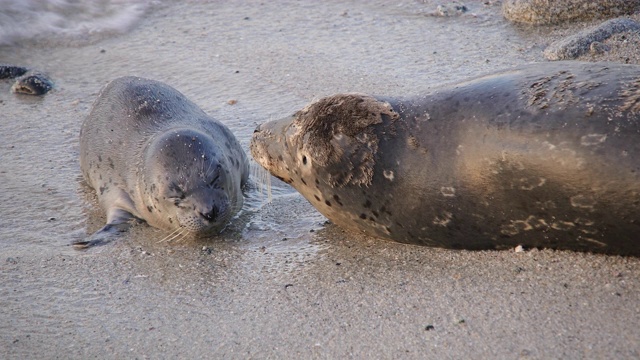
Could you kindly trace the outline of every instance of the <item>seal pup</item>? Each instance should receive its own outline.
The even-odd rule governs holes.
[[[152,226],[169,231],[176,237],[185,235],[204,236],[220,231],[243,204],[242,189],[248,178],[249,164],[246,155],[234,135],[226,126],[210,117],[178,91],[160,82],[137,77],[122,77],[112,81],[102,89],[80,131],[80,165],[85,181],[96,190],[99,203],[107,214],[107,224],[88,239],[73,243],[78,247],[85,247],[102,243],[112,239],[114,235],[128,228],[131,220],[141,220]]]
[[[263,124],[255,130],[250,147],[254,159],[272,174],[295,188],[325,216],[341,227],[400,242],[455,249],[498,249],[522,246],[640,255],[640,79],[640,66],[606,63],[555,62],[533,64],[434,89],[427,94],[411,98],[376,97],[363,94],[338,94],[324,98],[283,119]]]

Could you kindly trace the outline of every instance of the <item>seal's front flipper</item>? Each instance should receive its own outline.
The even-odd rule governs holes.
[[[115,208],[108,211],[107,219],[108,223],[102,228],[85,240],[76,241],[71,244],[75,249],[85,249],[93,246],[106,244],[114,240],[122,233],[128,230],[131,226],[133,221],[134,222],[140,221],[126,210]]]

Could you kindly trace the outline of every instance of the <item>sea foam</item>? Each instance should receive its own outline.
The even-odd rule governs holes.
[[[0,45],[9,45],[24,41],[66,43],[70,44],[87,43],[108,36],[126,32],[136,25],[143,16],[149,7],[157,3],[143,0],[0,0]]]

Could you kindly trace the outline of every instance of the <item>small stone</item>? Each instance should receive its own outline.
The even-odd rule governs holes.
[[[549,45],[543,52],[545,58],[552,61],[559,60],[565,60],[574,59],[591,50],[591,45],[595,42],[600,42],[605,40],[616,34],[628,31],[640,31],[640,23],[631,19],[621,18],[609,20],[597,26],[589,28],[571,36],[559,40]]]
[[[459,4],[438,5],[434,14],[436,16],[444,17],[448,17],[462,14],[468,11],[468,9],[465,5]]]
[[[552,1],[548,0],[504,0],[502,7],[503,16],[508,20],[513,22],[540,25],[559,24],[567,22],[615,17],[627,14],[632,14],[640,8],[640,0],[556,0]]]
[[[231,99],[227,101],[227,104],[231,105],[235,105],[237,102],[237,100],[233,99]]]
[[[515,247],[515,252],[517,253],[524,252],[524,249],[522,245],[519,245]]]
[[[16,93],[39,96],[45,94],[53,88],[53,83],[43,74],[33,72],[35,73],[28,73],[18,78],[11,88],[12,92]]]
[[[10,79],[18,77],[23,75],[29,71],[30,70],[24,67],[23,67],[4,64],[0,64],[0,79]]]

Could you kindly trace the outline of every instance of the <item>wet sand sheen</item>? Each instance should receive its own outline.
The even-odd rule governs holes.
[[[138,75],[164,81],[182,92],[204,110],[230,127],[246,149],[256,124],[286,115],[316,98],[336,92],[358,91],[376,94],[411,95],[438,84],[532,61],[543,61],[541,52],[549,41],[570,32],[571,28],[523,30],[502,20],[498,6],[469,3],[469,13],[447,19],[421,15],[435,7],[435,2],[392,4],[381,2],[210,3],[163,4],[150,11],[137,27],[126,34],[78,46],[23,44],[0,47],[0,62],[24,65],[48,71],[58,87],[42,99],[9,94],[10,82],[0,82],[2,145],[0,172],[0,299],[0,353],[13,357],[78,358],[111,354],[115,357],[350,357],[494,356],[569,357],[638,357],[640,263],[635,259],[553,251],[503,252],[446,251],[405,245],[345,233],[325,221],[302,197],[274,179],[272,203],[263,205],[257,186],[250,190],[246,209],[220,237],[204,241],[157,244],[167,234],[141,225],[114,244],[79,254],[66,245],[97,230],[105,221],[92,192],[82,185],[78,162],[78,131],[100,87],[117,76]]]

